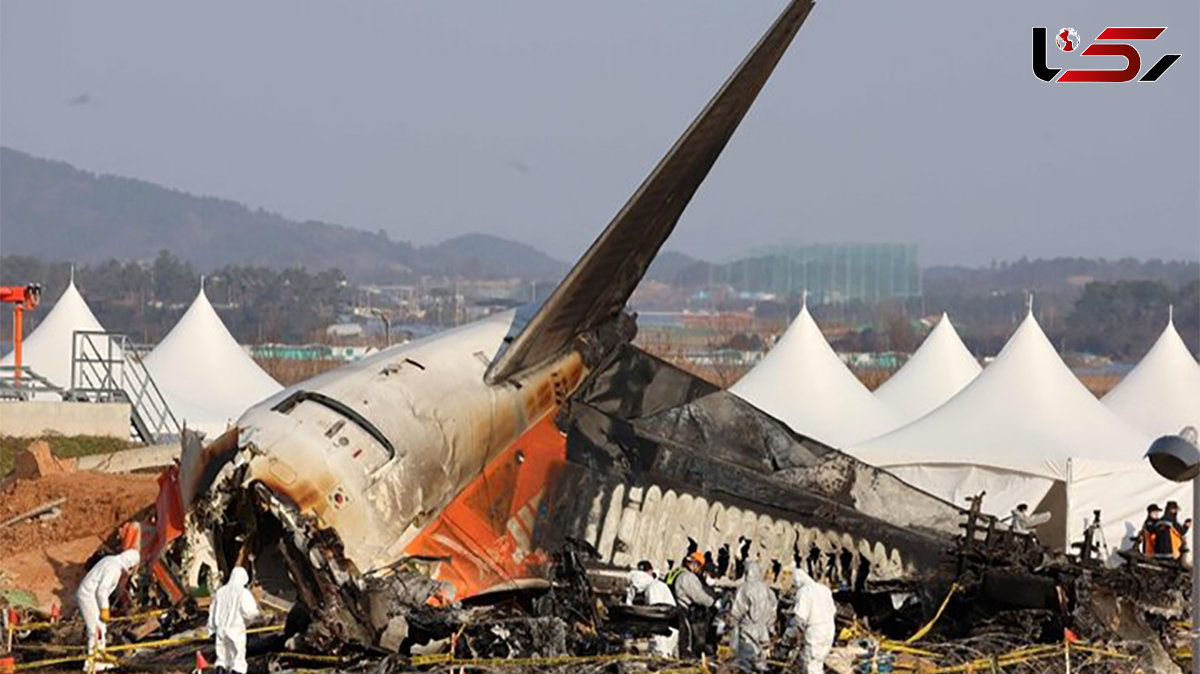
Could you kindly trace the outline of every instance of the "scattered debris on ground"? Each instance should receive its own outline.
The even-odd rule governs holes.
[[[1030,674],[1062,671],[1068,657],[1073,671],[1118,673],[1179,671],[1187,659],[1188,573],[1179,563],[1136,558],[1120,568],[1109,568],[1046,552],[1026,538],[980,531],[978,536],[964,536],[949,554],[954,566],[920,584],[908,583],[868,590],[835,586],[840,636],[827,665],[831,672],[904,671],[934,673],[989,671]],[[382,673],[420,671],[447,673],[469,666],[473,671],[658,672],[729,671],[727,648],[698,659],[652,659],[647,654],[647,638],[677,624],[671,609],[626,605],[619,572],[597,562],[594,550],[580,542],[554,555],[549,586],[471,602],[431,603],[439,586],[408,572],[396,572],[390,584],[404,600],[382,609],[392,615],[395,641],[385,650],[339,640],[327,627],[315,630],[304,604],[270,603],[279,608],[249,643],[252,671],[282,671],[299,668]],[[157,607],[127,598],[149,596],[154,580],[141,572],[117,612],[135,617],[114,622],[115,643],[147,643],[148,648],[115,647],[114,656],[130,670],[190,670],[197,650],[212,660],[211,646],[203,631],[206,600],[189,597],[172,604],[159,599]],[[64,647],[82,640],[73,615],[60,624],[20,633],[16,650],[22,662],[57,661],[73,655]],[[790,608],[790,572],[785,568],[767,573],[781,598],[775,635],[785,634]],[[794,670],[798,645],[777,637],[769,660],[774,671]],[[711,587],[727,603],[738,581]],[[45,617],[26,611],[25,623]]]

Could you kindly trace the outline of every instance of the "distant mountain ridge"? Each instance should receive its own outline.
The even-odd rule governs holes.
[[[0,148],[0,215],[3,255],[25,254],[49,260],[66,260],[84,263],[108,260],[149,260],[165,249],[205,271],[227,264],[281,267],[301,266],[313,270],[337,268],[354,281],[395,282],[423,275],[458,274],[474,278],[519,276],[558,279],[568,265],[531,246],[486,234],[468,234],[425,248],[384,235],[316,221],[300,222],[229,200],[198,196],[140,180],[86,172],[65,162],[42,159],[10,148]]]

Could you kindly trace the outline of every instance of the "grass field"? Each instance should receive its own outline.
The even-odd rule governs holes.
[[[0,477],[7,475],[13,468],[16,453],[23,449],[36,440],[44,440],[49,444],[53,455],[62,458],[67,458],[115,452],[130,448],[138,444],[131,441],[108,437],[94,436],[72,436],[50,435],[38,437],[20,437],[0,435]]]

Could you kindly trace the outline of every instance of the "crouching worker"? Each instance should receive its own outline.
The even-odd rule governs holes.
[[[630,572],[629,579],[631,591],[629,597],[639,596],[644,597],[645,604],[651,606],[665,606],[676,607],[676,601],[667,585],[647,572],[639,569]],[[653,655],[661,657],[676,657],[678,649],[679,631],[675,627],[671,627],[668,635],[656,635],[651,638],[651,651]]]
[[[736,592],[730,608],[729,616],[735,630],[733,638],[734,659],[733,666],[741,672],[766,672],[770,642],[775,626],[777,607],[776,593],[765,582],[763,568],[759,562],[751,561],[747,564],[745,579]]]
[[[835,626],[836,606],[830,589],[810,577],[802,568],[794,567],[795,599],[791,631],[798,638],[803,639],[803,646],[800,652],[800,671],[804,674],[822,674],[824,670],[824,663],[832,648],[835,636]]]
[[[106,556],[96,563],[83,579],[76,593],[76,598],[87,632],[87,648],[88,658],[85,664],[85,670],[99,670],[111,668],[111,663],[101,662],[94,662],[97,649],[103,651],[106,645],[107,623],[110,619],[110,599],[119,587],[122,577],[137,567],[140,561],[140,554],[138,550],[127,550],[118,554]]]
[[[234,672],[245,674],[248,668],[246,657],[246,625],[259,616],[258,604],[254,595],[247,587],[249,578],[245,569],[239,566],[232,569],[228,582],[215,592],[209,612],[208,627],[215,639],[216,660],[215,665],[218,672]]]

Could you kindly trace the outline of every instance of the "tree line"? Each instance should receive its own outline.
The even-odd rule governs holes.
[[[1174,306],[1174,324],[1193,354],[1200,352],[1200,279],[1181,284],[1162,280],[1121,280],[1088,282],[1081,291],[1045,291],[1034,295],[1034,310],[1044,330],[1060,350],[1091,353],[1127,362],[1136,361],[1153,344],[1166,324],[1168,307]],[[300,267],[277,270],[255,266],[225,265],[204,277],[206,294],[235,338],[244,343],[322,341],[325,329],[353,306],[358,290],[337,270],[312,272]],[[1028,293],[1012,290],[979,294],[939,288],[918,299],[874,305],[859,303],[812,308],[817,320],[858,326],[836,345],[850,351],[912,351],[922,338],[912,319],[948,311],[968,346],[977,356],[997,353],[1026,312]],[[148,345],[157,342],[169,331],[197,295],[201,277],[192,264],[164,250],[151,262],[110,261],[75,268],[76,283],[103,325]],[[69,283],[71,265],[25,256],[0,257],[0,284],[41,283],[43,288],[44,307],[26,315],[28,335]],[[800,297],[759,306],[765,316],[773,307],[783,323],[800,308]],[[11,311],[0,314],[0,334],[6,343],[11,333]]]
[[[205,293],[234,337],[242,343],[314,341],[351,304],[354,290],[338,270],[311,272],[299,267],[277,270],[255,266],[225,265],[204,276]],[[76,284],[100,322],[109,330],[127,334],[136,342],[152,344],[164,337],[191,304],[200,289],[201,276],[191,264],[164,250],[151,262],[110,261],[74,267]],[[40,283],[43,289],[43,307],[26,314],[26,335],[33,330],[67,286],[72,272],[70,263],[48,262],[30,256],[5,256],[0,259],[0,285]],[[11,333],[11,315],[6,310],[0,320],[6,342]]]

